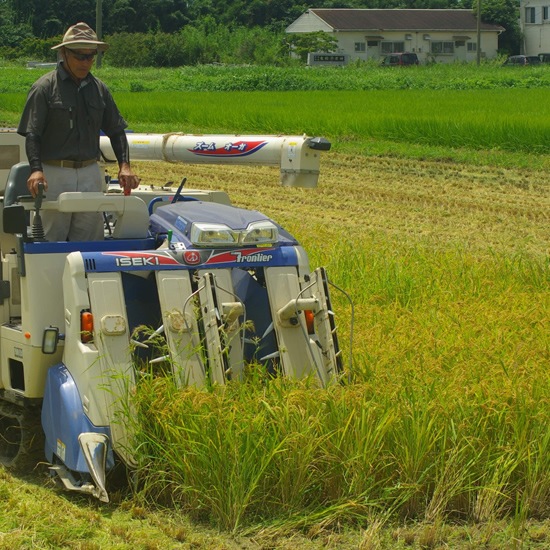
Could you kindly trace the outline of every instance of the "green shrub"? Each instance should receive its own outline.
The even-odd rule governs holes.
[[[146,35],[137,33],[136,34],[126,33],[115,33],[106,39],[110,46],[106,59],[109,64],[118,67],[141,67],[147,65],[148,50],[146,40]]]
[[[175,67],[191,65],[218,63],[237,64],[270,64],[277,65],[284,64],[287,60],[281,37],[268,30],[257,28],[238,28],[233,30],[221,25],[205,26],[199,28],[187,25],[178,33],[117,33],[107,37],[106,40],[110,45],[108,56],[108,63],[117,67]]]

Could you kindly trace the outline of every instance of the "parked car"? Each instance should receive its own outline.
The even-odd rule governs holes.
[[[542,63],[550,63],[550,53],[539,53],[538,56],[540,59]]]
[[[516,56],[511,56],[507,58],[503,65],[506,66],[529,66],[540,65],[542,62],[539,56],[514,55]]]
[[[381,63],[382,66],[402,66],[419,65],[419,61],[416,53],[401,52],[399,53],[393,53],[386,56]]]

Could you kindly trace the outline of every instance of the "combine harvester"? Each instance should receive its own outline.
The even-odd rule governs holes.
[[[0,463],[15,471],[29,471],[42,458],[67,489],[90,494],[108,503],[106,477],[119,458],[127,467],[133,466],[128,434],[119,414],[130,390],[138,381],[136,364],[161,364],[181,386],[209,387],[242,378],[246,363],[262,363],[270,373],[295,378],[314,377],[322,387],[338,380],[342,365],[325,269],[310,270],[306,252],[288,232],[261,213],[233,207],[226,193],[183,189],[183,182],[174,194],[140,187],[130,196],[121,195],[119,187],[106,184],[105,193],[64,193],[55,201],[47,201],[47,196],[29,197],[26,184],[30,169],[25,161],[23,139],[12,130],[0,130],[0,177],[6,177],[2,208],[0,304]],[[282,185],[316,187],[321,153],[331,147],[325,139],[291,136],[221,136],[129,134],[131,159],[192,163],[230,163],[280,166]],[[106,222],[106,239],[99,242],[48,242],[44,238],[40,215],[44,210],[103,212]],[[115,157],[106,138],[101,138],[102,161],[113,162]],[[40,455],[34,454],[38,440]]]

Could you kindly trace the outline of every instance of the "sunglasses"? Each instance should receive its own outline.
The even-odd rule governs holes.
[[[80,61],[89,61],[94,59],[94,58],[97,54],[97,52],[96,52],[89,54],[81,54],[70,51],[71,55],[76,59]]]

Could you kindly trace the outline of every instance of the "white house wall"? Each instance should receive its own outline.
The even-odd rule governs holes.
[[[338,40],[337,53],[348,54],[350,61],[360,60],[364,61],[371,60],[381,60],[385,55],[382,43],[404,43],[404,51],[417,53],[421,64],[432,63],[474,62],[477,58],[476,46],[477,40],[476,33],[468,32],[459,33],[468,39],[456,40],[457,32],[413,32],[407,33],[382,31],[383,40],[376,41],[367,37],[364,32],[343,31],[334,33]],[[498,35],[494,33],[481,33],[481,57],[489,59],[496,57],[498,46]],[[452,42],[454,49],[453,53],[441,53],[435,54],[430,51],[432,42]],[[356,48],[356,44],[364,44],[364,52],[361,47]],[[294,32],[314,32],[308,30]],[[377,44],[369,46],[369,42]],[[469,50],[468,43],[472,44]],[[550,52],[550,45],[547,51]]]
[[[338,39],[338,53],[349,54],[350,61],[359,60],[381,60],[384,56],[382,43],[404,43],[403,51],[416,52],[421,63],[433,62],[438,63],[450,63],[458,61],[471,62],[477,59],[476,45],[477,37],[475,32],[416,32],[403,33],[403,31],[393,32],[384,31],[379,34],[384,37],[375,46],[368,46],[369,42],[376,42],[363,32],[348,32],[342,31],[334,34]],[[493,58],[497,56],[498,38],[497,33],[481,33],[481,40],[482,47],[481,54],[482,58]],[[454,52],[450,53],[432,54],[431,49],[432,42],[453,42]],[[365,51],[356,51],[356,43],[365,43]],[[469,38],[462,40],[457,40],[453,38],[456,34]],[[473,45],[468,50],[468,41]],[[456,45],[463,42],[463,45]]]
[[[522,53],[526,55],[536,55],[540,53],[550,53],[550,0],[532,0],[526,1],[522,0],[520,3],[520,23],[523,34],[523,44]]]
[[[336,31],[315,14],[308,11],[287,27],[286,32],[291,34],[324,31],[335,35],[338,40],[337,53],[349,55],[349,61],[362,60],[381,60],[385,55],[381,42],[402,42],[404,46],[403,50],[417,53],[421,64],[432,62],[438,63],[473,62],[477,59],[476,45],[477,41],[476,30],[454,31],[386,31],[373,31],[369,30],[355,31]],[[498,33],[493,31],[481,31],[481,57],[488,59],[496,58],[498,51]],[[432,54],[431,47],[432,42],[453,42],[454,53]],[[376,45],[368,46],[368,42],[376,42],[376,36],[383,36]],[[361,47],[355,45],[364,43],[364,52]],[[546,51],[550,52],[550,45]],[[550,5],[550,0],[545,1]]]

